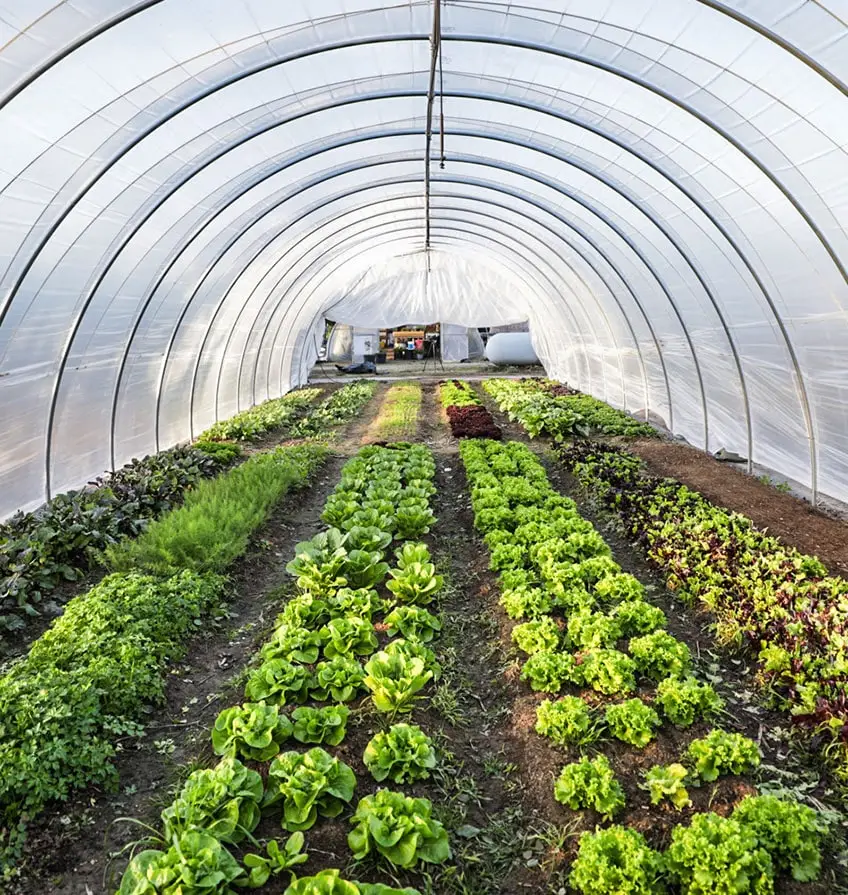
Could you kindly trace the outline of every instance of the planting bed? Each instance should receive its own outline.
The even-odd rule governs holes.
[[[495,424],[491,414],[468,383],[454,380],[442,383],[440,390],[441,401],[453,436],[457,438],[481,438],[500,439],[502,435],[501,429]]]
[[[444,407],[486,408],[474,387],[455,382],[398,390],[377,386],[378,400],[338,435],[320,476],[295,504],[284,502],[244,545],[226,526],[239,524],[252,487],[238,488],[226,498],[233,512],[217,521],[211,496],[227,490],[215,480],[140,537],[109,552],[113,567],[210,576],[228,567],[237,631],[212,622],[164,681],[164,707],[150,706],[148,730],[119,733],[119,792],[110,794],[98,783],[31,826],[25,853],[6,885],[11,895],[114,893],[141,895],[226,895],[252,885],[267,895],[481,895],[583,892],[587,895],[840,892],[836,814],[815,811],[830,801],[825,785],[792,753],[782,716],[757,704],[745,665],[720,656],[696,612],[681,607],[624,536],[602,524],[569,473],[505,421],[506,441],[450,438]],[[521,388],[563,398],[549,383],[524,383]],[[177,887],[203,867],[208,883]],[[406,443],[359,447],[372,440]]]
[[[830,517],[817,510],[808,502],[777,489],[774,485],[751,476],[690,446],[670,443],[654,439],[648,440],[637,439],[628,443],[627,448],[645,460],[649,473],[657,476],[674,478],[699,492],[713,503],[749,517],[758,528],[765,530],[804,553],[815,555],[835,574],[848,576],[848,528],[843,520]]]
[[[390,387],[386,393],[377,416],[369,429],[365,440],[370,443],[383,443],[412,440],[417,433],[419,412],[422,398],[422,389],[418,383],[403,383]]]

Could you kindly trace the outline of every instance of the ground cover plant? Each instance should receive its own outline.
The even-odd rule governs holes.
[[[422,396],[421,386],[417,383],[402,383],[390,387],[383,400],[377,418],[369,429],[367,440],[380,443],[411,440],[416,435]]]
[[[241,441],[254,439],[271,431],[285,428],[302,416],[322,393],[322,388],[309,388],[290,392],[279,398],[269,400],[239,413],[228,419],[217,422],[199,436],[199,441],[219,442],[228,440]]]
[[[721,509],[678,482],[646,475],[641,460],[624,450],[595,443],[574,445],[561,456],[590,494],[608,508],[620,514],[629,532],[636,536],[648,556],[665,577],[668,588],[688,604],[697,604],[713,613],[718,642],[734,647],[745,647],[755,655],[759,671],[757,681],[763,693],[776,706],[788,712],[796,726],[827,738],[828,753],[839,773],[848,776],[848,665],[843,636],[847,620],[848,581],[828,575],[817,558],[804,555],[757,529],[747,517]]]
[[[216,768],[196,772],[190,791],[205,793],[193,815],[195,833],[215,840],[205,846],[220,885],[266,881],[276,868],[290,874],[292,892],[400,893],[391,887],[345,882],[335,869],[296,881],[293,857],[307,859],[301,844],[295,851],[265,837],[254,808],[292,834],[320,829],[325,820],[350,815],[348,839],[354,858],[375,860],[390,868],[411,868],[421,863],[444,863],[451,854],[446,832],[428,800],[382,789],[373,796],[355,797],[359,782],[353,768],[335,752],[346,743],[349,719],[368,705],[392,719],[420,698],[421,691],[440,671],[431,650],[421,643],[439,633],[439,618],[429,611],[442,585],[425,544],[413,540],[436,522],[429,505],[433,490],[434,462],[425,447],[403,444],[365,447],[343,467],[340,482],[325,502],[323,517],[329,527],[296,546],[287,570],[296,588],[246,679],[245,702],[221,710],[210,735],[215,753],[224,757]],[[369,777],[402,785],[427,778],[438,764],[432,740],[417,726],[399,723],[385,729],[378,722],[362,758]],[[130,862],[119,890],[127,892],[147,867],[172,864],[169,818],[185,815],[185,790],[163,813],[164,828],[147,842],[152,847]],[[261,773],[245,778],[241,762]],[[292,858],[279,867],[278,854]],[[218,823],[222,813],[234,823]],[[210,781],[221,781],[210,794]]]
[[[772,859],[783,848],[754,829],[757,812],[750,808],[732,821],[749,854],[763,853],[752,864],[759,872],[747,878],[733,857],[736,840],[720,831],[713,836],[708,810],[716,793],[702,792],[724,776],[749,777],[761,761],[757,743],[738,733],[708,727],[722,703],[710,684],[698,678],[688,647],[665,630],[666,617],[648,604],[644,587],[616,565],[604,540],[578,512],[574,502],[554,491],[541,464],[524,444],[466,440],[459,448],[469,482],[476,524],[489,548],[491,567],[499,573],[503,606],[519,623],[511,629],[522,667],[521,676],[532,690],[550,694],[536,705],[536,732],[573,753],[588,750],[597,754],[566,762],[553,786],[553,797],[569,809],[604,820],[620,817],[642,823],[641,811],[633,810],[615,765],[603,753],[611,741],[637,752],[648,749],[666,724],[687,730],[695,725],[701,736],[687,736],[688,748],[677,748],[674,762],[647,768],[640,782],[659,811],[672,811],[662,825],[672,833],[668,852],[655,850],[637,833],[625,827],[583,835],[570,877],[571,888],[596,895],[617,895],[622,892],[773,892],[775,878],[792,870]],[[814,879],[825,825],[818,813],[790,799],[774,810],[805,818],[800,827],[809,831]],[[738,803],[739,796],[727,796],[729,808]],[[749,782],[740,792],[754,790]]]
[[[454,438],[483,438],[500,439],[503,431],[496,425],[492,416],[470,384],[457,380],[452,380],[441,383],[439,393],[441,403],[445,411]]]

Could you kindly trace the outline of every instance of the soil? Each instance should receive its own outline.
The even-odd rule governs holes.
[[[651,439],[626,442],[626,447],[643,458],[652,474],[677,479],[700,493],[719,506],[748,516],[755,524],[803,553],[817,556],[833,574],[848,576],[848,524],[841,520],[827,516],[799,497],[779,491],[773,486],[757,479],[692,447]]]
[[[400,872],[394,885],[409,885],[437,895],[506,895],[565,892],[564,873],[576,850],[577,835],[601,822],[592,812],[573,812],[553,800],[553,784],[563,765],[579,756],[555,746],[534,731],[536,706],[547,695],[534,693],[519,677],[519,657],[510,640],[514,624],[499,607],[497,578],[488,568],[488,553],[474,529],[469,494],[456,440],[450,436],[434,382],[424,384],[417,439],[433,451],[437,466],[434,508],[438,522],[425,539],[446,582],[438,602],[443,621],[442,634],[432,645],[445,671],[407,720],[420,726],[435,740],[440,766],[428,782],[390,788],[431,799],[435,815],[450,829],[454,860],[442,868],[427,867],[427,875]],[[152,711],[144,740],[127,742],[118,762],[122,790],[116,795],[93,788],[32,829],[27,863],[9,895],[96,895],[113,892],[127,858],[109,858],[143,832],[120,818],[131,816],[151,824],[195,763],[213,763],[207,732],[219,710],[240,701],[243,670],[268,635],[284,596],[284,568],[296,543],[321,530],[320,510],[345,461],[367,437],[387,387],[383,384],[360,418],[335,439],[334,455],[310,488],[287,500],[258,537],[251,553],[233,572],[236,596],[228,628],[210,629],[171,675],[165,707]],[[627,809],[617,820],[641,830],[655,847],[665,847],[672,827],[688,820],[696,809],[726,813],[758,783],[778,780],[824,802],[828,794],[816,771],[790,750],[783,718],[756,705],[751,671],[742,660],[712,652],[707,617],[681,607],[631,544],[578,493],[574,479],[552,461],[543,443],[531,441],[480,392],[507,437],[529,443],[546,466],[554,486],[577,501],[581,512],[600,529],[618,562],[647,586],[649,598],[667,613],[670,631],[688,644],[699,668],[727,699],[728,713],[721,723],[760,742],[764,763],[758,778],[726,778],[713,785],[689,789],[694,808],[652,807],[639,784],[645,766],[678,760],[690,741],[710,729],[702,724],[683,732],[666,724],[644,751],[605,738],[596,748],[610,760],[627,794]],[[305,838],[310,861],[298,868],[299,876],[338,866],[348,878],[389,883],[385,865],[369,860],[354,865],[346,839],[350,828],[346,812],[336,820],[321,819]],[[354,768],[357,778],[356,800],[379,789],[361,761],[366,743],[386,722],[363,700],[353,706],[345,742],[331,751]],[[818,895],[835,891],[835,871],[828,865],[825,883],[802,885],[781,881],[777,890],[784,895]],[[255,834],[259,838],[281,838],[279,819],[265,818]],[[286,888],[279,877],[257,892],[278,895]],[[581,695],[598,705],[606,699],[588,690]],[[651,701],[650,687],[638,694]]]

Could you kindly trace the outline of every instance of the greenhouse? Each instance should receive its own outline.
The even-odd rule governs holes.
[[[848,893],[848,528],[848,7],[838,0],[193,0],[0,0],[0,770],[0,892],[143,895],[226,895],[246,887],[280,895],[516,895],[520,892],[637,895]]]

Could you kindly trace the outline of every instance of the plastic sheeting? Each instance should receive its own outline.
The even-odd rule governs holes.
[[[433,2],[378,3],[355,0],[86,0],[0,0],[0,515],[29,507],[108,468],[191,437],[213,421],[302,383],[315,357],[314,334],[328,308],[367,309],[384,300],[408,309],[400,315],[475,325],[529,318],[537,352],[550,373],[619,406],[656,412],[679,434],[709,451],[725,446],[829,496],[848,500],[848,316],[848,31],[843,5],[833,0],[538,0],[508,3],[456,0],[442,9],[446,165],[432,169],[432,251],[423,259],[425,119]]]

